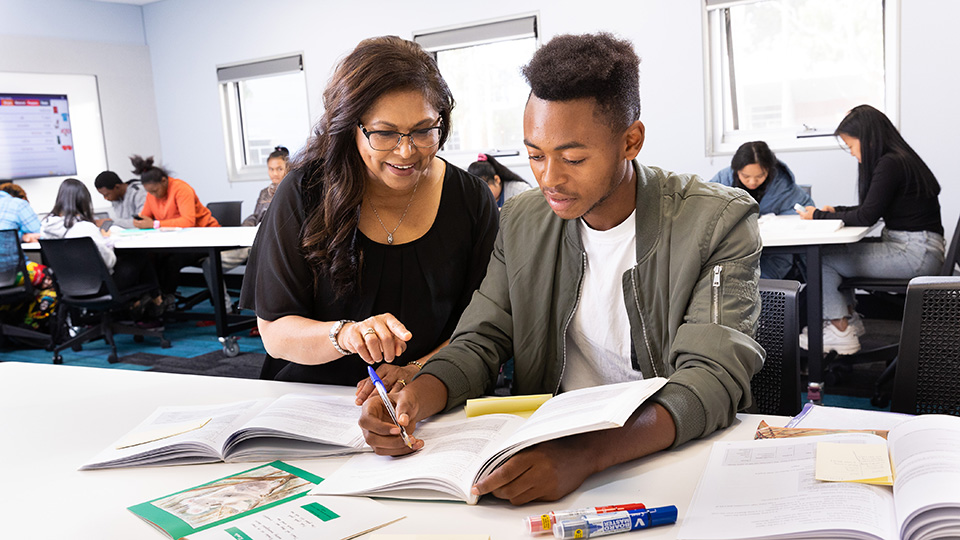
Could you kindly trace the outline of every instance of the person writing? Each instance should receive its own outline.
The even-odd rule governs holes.
[[[94,185],[97,190],[111,205],[109,216],[115,226],[127,229],[134,228],[134,216],[138,215],[146,203],[147,193],[140,181],[135,179],[125,183],[120,178],[114,171],[103,171],[96,177]],[[105,220],[96,220],[97,226],[102,226]]]
[[[241,294],[241,307],[255,311],[267,356],[260,376],[269,379],[358,386],[358,400],[364,399],[372,389],[365,366],[385,362],[376,369],[387,386],[404,385],[450,337],[458,319],[483,277],[497,231],[498,212],[490,191],[480,180],[435,156],[449,134],[453,98],[432,57],[416,44],[393,36],[365,39],[338,64],[323,94],[324,112],[309,143],[293,165],[293,170],[277,189],[252,247]]]
[[[807,206],[814,205],[812,197],[796,184],[793,173],[782,161],[778,160],[764,141],[746,142],[738,148],[731,161],[731,166],[718,172],[710,181],[746,190],[758,202],[760,214],[796,215],[795,205]],[[763,254],[760,261],[761,278],[772,279],[784,279],[793,267],[794,261],[792,256],[779,254]]]
[[[640,164],[635,159],[644,143],[645,129],[640,119],[639,59],[628,41],[604,34],[557,36],[537,51],[523,73],[531,87],[523,118],[524,143],[541,192],[524,192],[507,202],[501,212],[501,227],[484,281],[464,313],[449,345],[434,355],[413,381],[393,394],[400,422],[414,438],[414,450],[432,443],[415,438],[416,422],[490,391],[501,363],[515,357],[515,394],[550,393],[655,376],[668,376],[668,383],[632,415],[623,428],[588,433],[545,442],[520,452],[473,488],[474,495],[492,494],[514,504],[563,498],[594,472],[707,435],[730,424],[738,411],[751,405],[750,379],[762,367],[763,349],[752,338],[760,310],[758,279],[761,244],[757,230],[757,203],[746,193]],[[409,453],[379,398],[365,400],[360,423],[367,443],[379,454],[398,455]]]
[[[133,216],[133,222],[136,227],[142,229],[169,227],[219,227],[220,225],[210,212],[200,201],[192,187],[182,180],[170,177],[166,170],[155,165],[153,157],[143,158],[137,154],[130,158],[134,168],[133,173],[140,175],[140,180],[148,195],[139,216]],[[157,266],[157,273],[163,295],[162,310],[167,311],[173,309],[176,303],[175,292],[180,282],[180,270],[187,265],[200,266],[205,255],[193,253],[171,253],[154,256],[154,262]]]
[[[534,188],[521,177],[503,165],[492,156],[481,153],[475,162],[470,165],[467,170],[469,173],[479,177],[485,181],[497,202],[498,209],[502,207],[504,202],[518,194]]]
[[[903,138],[889,119],[880,111],[868,105],[861,105],[852,109],[841,122],[835,132],[847,150],[858,162],[858,192],[860,204],[856,206],[825,206],[820,210],[808,205],[801,214],[802,219],[840,219],[848,226],[873,226],[881,217],[885,224],[880,241],[824,246],[822,250],[823,317],[823,348],[825,352],[833,350],[840,354],[854,354],[861,349],[859,338],[865,332],[858,317],[854,317],[853,291],[842,292],[838,289],[844,277],[909,278],[938,273],[944,261],[945,247],[939,200],[940,185],[931,170]],[[820,329],[805,329],[800,338],[800,346],[806,350],[808,332]]]

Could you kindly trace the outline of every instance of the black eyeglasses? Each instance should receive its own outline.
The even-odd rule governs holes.
[[[357,123],[372,149],[379,151],[392,151],[401,144],[403,137],[408,137],[413,145],[417,148],[424,149],[431,148],[438,145],[441,137],[442,127],[438,126],[415,130],[408,133],[403,133],[395,131],[367,131],[361,123]]]

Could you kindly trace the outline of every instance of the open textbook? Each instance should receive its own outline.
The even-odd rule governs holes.
[[[477,497],[470,492],[472,486],[521,450],[542,442],[575,434],[621,427],[639,406],[667,382],[663,377],[581,389],[561,394],[547,401],[526,420],[515,415],[493,414],[456,421],[430,420],[418,424],[415,435],[426,443],[418,452],[397,458],[367,454],[355,456],[310,493],[328,495],[358,495],[441,500],[462,500],[470,504],[477,503]]]
[[[890,430],[887,441],[875,435],[852,433],[808,437],[715,443],[679,535],[684,540],[777,539],[815,538],[881,540],[930,540],[960,537],[960,417],[929,415],[904,421]],[[819,441],[861,444],[886,444],[895,474],[892,488],[858,483],[815,481],[816,448]]]
[[[184,407],[180,406],[160,407],[132,431],[97,455],[80,469],[96,469],[134,466],[188,464],[222,461],[267,461],[277,459],[306,459],[358,452],[367,448],[358,425],[361,408],[355,405],[353,397],[288,394],[275,400],[265,399],[218,405]]]
[[[130,511],[172,539],[213,540],[230,538],[248,540],[341,540],[355,537],[403,518],[394,510],[368,498],[328,497],[309,496],[308,491],[323,479],[281,461],[274,462],[129,507]]]

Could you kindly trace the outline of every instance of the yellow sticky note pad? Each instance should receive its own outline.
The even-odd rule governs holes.
[[[893,475],[886,444],[861,444],[818,442],[816,456],[816,466],[815,479],[822,481],[866,483],[870,484],[891,486],[893,482]]]
[[[529,416],[546,401],[553,397],[551,394],[539,394],[535,395],[524,395],[483,398],[467,400],[465,407],[466,417],[472,417],[486,414],[507,413],[525,417]]]

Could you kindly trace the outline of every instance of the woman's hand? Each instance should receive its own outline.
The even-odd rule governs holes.
[[[376,370],[377,374],[380,378],[389,393],[393,393],[398,392],[409,383],[421,368],[412,363],[405,366],[399,366],[388,364],[382,364]],[[368,376],[357,384],[356,399],[356,405],[362,405],[371,394],[376,391],[374,385]]]
[[[402,323],[389,313],[372,316],[362,321],[345,325],[338,334],[337,339],[340,346],[346,350],[354,352],[369,364],[374,364],[382,361],[391,362],[405,351],[407,342],[412,338],[412,333],[408,331]]]
[[[797,210],[796,211],[802,219],[808,220],[813,219],[814,213],[817,207],[813,206],[805,206],[803,211]]]

